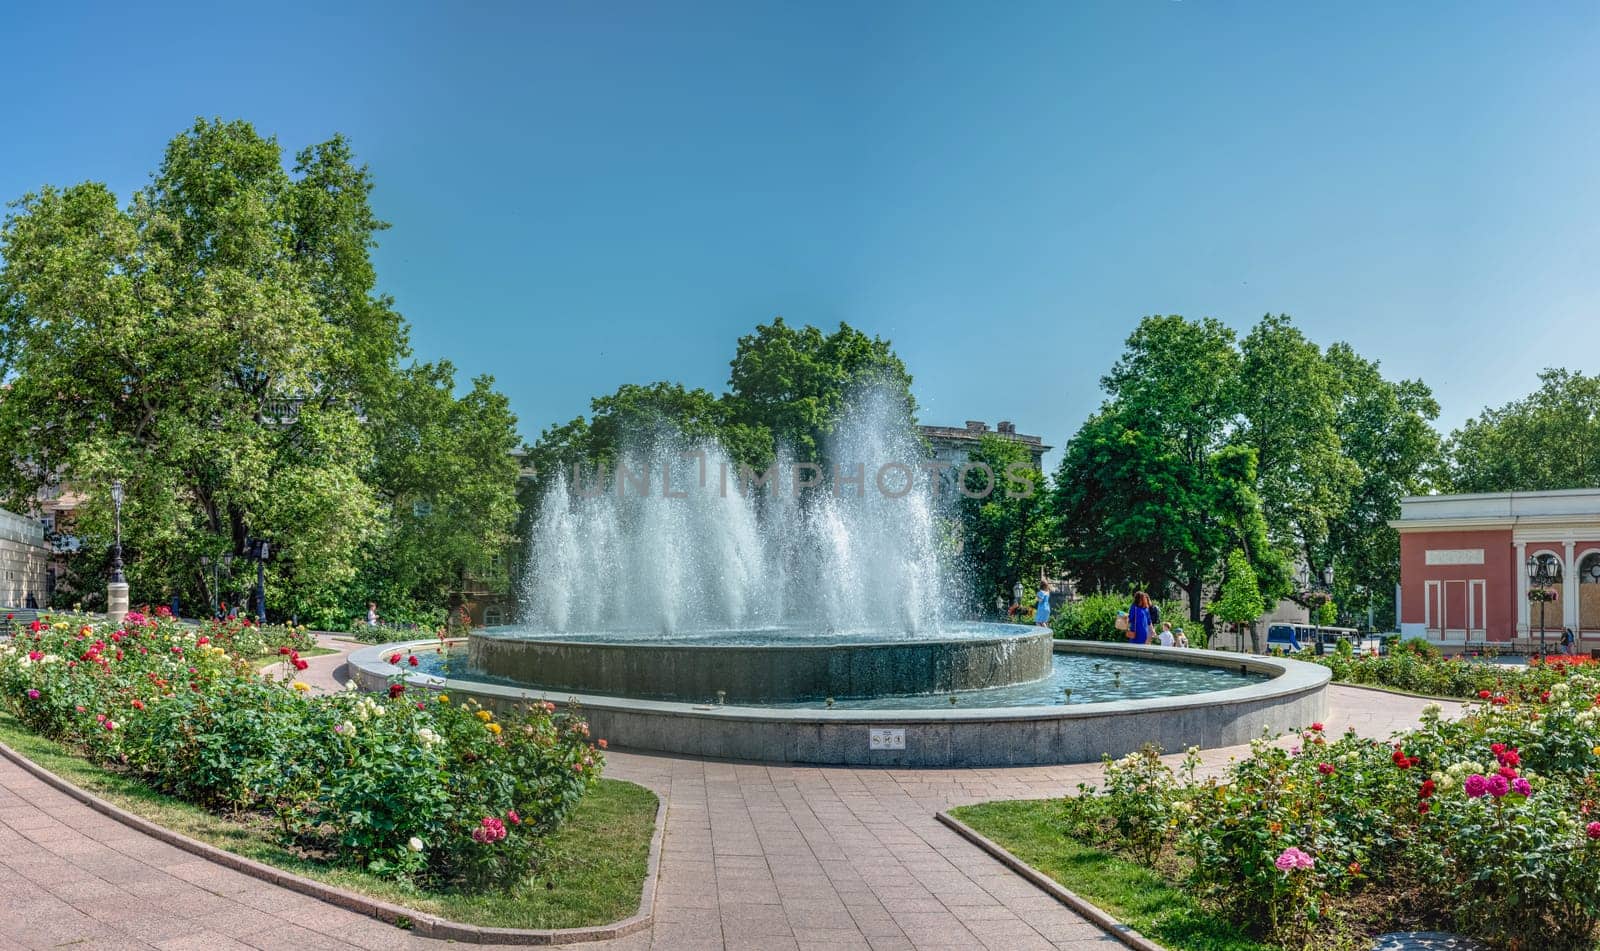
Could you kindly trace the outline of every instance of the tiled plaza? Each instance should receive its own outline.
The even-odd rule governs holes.
[[[747,764],[611,752],[605,775],[644,784],[669,800],[654,927],[614,942],[576,946],[595,949],[995,949],[1119,947],[1121,945],[936,822],[936,811],[979,800],[1054,797],[1099,777],[1099,764],[983,770],[881,770]],[[9,762],[0,762],[0,862],[7,874],[0,896],[0,949],[222,949],[431,948],[445,945],[206,862],[109,819],[46,786]],[[1331,686],[1329,731],[1353,725],[1365,735],[1380,737],[1414,723],[1425,701],[1373,691]],[[331,689],[343,674],[341,656],[316,657],[306,676]],[[1207,764],[1224,763],[1237,749],[1208,751]]]

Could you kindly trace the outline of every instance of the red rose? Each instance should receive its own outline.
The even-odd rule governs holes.
[[[296,670],[301,671],[306,670],[309,666],[308,662],[299,658],[295,658],[293,662]]]
[[[418,666],[419,662],[418,658],[414,655],[410,655],[408,659],[409,665],[414,667]]]
[[[403,693],[405,689],[405,685],[400,683],[394,683],[389,686],[388,691],[388,695],[391,699],[397,697]]]
[[[1490,691],[1486,690],[1479,690],[1478,695],[1479,699],[1488,699],[1491,695]]]
[[[291,649],[287,646],[281,646],[277,652],[281,655],[288,655],[291,653]]]
[[[1432,797],[1436,790],[1436,785],[1433,780],[1429,779],[1423,782],[1419,790],[1419,798],[1426,799]]]
[[[400,661],[402,655],[398,652],[393,654],[389,658],[389,663],[392,665],[397,665]]]

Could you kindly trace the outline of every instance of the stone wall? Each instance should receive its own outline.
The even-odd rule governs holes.
[[[45,545],[43,529],[38,521],[0,510],[0,607],[24,607],[31,593],[39,606],[45,606],[47,601],[47,573],[51,552]]]

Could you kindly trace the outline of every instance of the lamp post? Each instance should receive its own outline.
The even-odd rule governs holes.
[[[270,555],[270,543],[261,538],[246,539],[247,551],[247,556],[257,562],[256,607],[258,625],[264,625],[266,620],[264,594],[264,566]]]
[[[1546,604],[1557,596],[1553,586],[1560,580],[1560,566],[1551,555],[1528,556],[1526,565],[1529,582],[1529,600],[1540,602],[1540,635],[1538,656],[1542,660],[1545,655],[1546,621]]]
[[[1017,606],[1019,615],[1022,609],[1023,586],[1020,580],[1014,583],[1012,591],[1013,597],[1013,604]]]
[[[1320,583],[1314,584],[1313,589],[1315,607],[1312,614],[1315,644],[1315,653],[1320,656],[1325,653],[1320,633],[1320,617],[1321,607],[1331,600],[1334,572],[1333,567],[1329,565],[1324,567],[1318,579]]]
[[[129,587],[125,579],[120,527],[120,516],[124,495],[124,486],[120,480],[115,480],[111,486],[111,494],[114,512],[114,541],[110,576],[107,587],[107,618],[112,624],[119,623],[128,614],[129,600]]]

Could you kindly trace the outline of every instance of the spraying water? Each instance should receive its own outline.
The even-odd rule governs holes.
[[[871,396],[853,410],[828,443],[828,468],[797,468],[781,456],[769,482],[754,482],[713,442],[692,443],[669,436],[650,440],[648,448],[624,453],[612,477],[574,486],[562,472],[545,494],[529,545],[530,569],[523,594],[525,627],[556,633],[591,632],[685,633],[724,630],[808,629],[831,634],[865,631],[916,634],[937,632],[951,611],[953,586],[940,547],[939,480],[919,467],[925,456],[902,410],[882,396]]]

